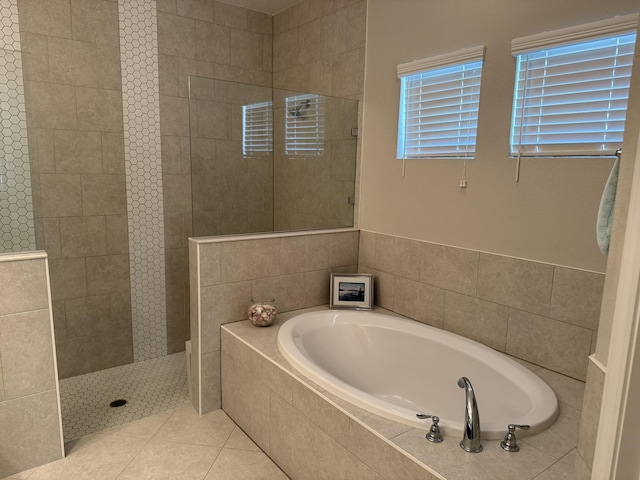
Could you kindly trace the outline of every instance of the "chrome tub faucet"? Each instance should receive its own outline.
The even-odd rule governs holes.
[[[483,450],[481,443],[480,421],[477,404],[473,388],[468,378],[462,376],[457,383],[460,388],[464,388],[466,401],[465,410],[465,419],[463,427],[464,432],[462,441],[460,443],[460,447],[467,452],[478,453]]]

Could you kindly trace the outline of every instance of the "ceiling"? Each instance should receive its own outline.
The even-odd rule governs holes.
[[[293,5],[301,2],[303,0],[219,0],[225,3],[231,4],[249,9],[273,15]]]

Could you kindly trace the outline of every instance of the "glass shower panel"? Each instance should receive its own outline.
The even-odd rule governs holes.
[[[353,226],[353,201],[355,193],[356,137],[358,101],[314,94],[271,89],[264,87],[199,77],[190,77],[190,116],[193,236],[205,236],[346,227]]]

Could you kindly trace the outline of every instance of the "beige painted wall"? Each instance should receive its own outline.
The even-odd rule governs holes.
[[[369,0],[368,19],[365,95],[360,227],[371,231],[591,270],[605,272],[606,258],[599,252],[595,239],[595,222],[601,193],[613,162],[609,159],[527,159],[522,162],[520,182],[515,182],[515,161],[507,156],[515,63],[510,51],[511,39],[518,37],[636,12],[640,9],[636,0],[602,2],[598,0],[518,2],[506,0],[458,0],[452,3],[433,0]],[[482,80],[476,158],[467,164],[468,189],[459,189],[463,165],[461,161],[443,160],[406,161],[406,178],[402,178],[402,162],[395,159],[399,89],[395,66],[400,63],[482,44],[487,48]]]

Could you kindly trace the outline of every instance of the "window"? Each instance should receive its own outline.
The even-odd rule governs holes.
[[[325,99],[322,95],[304,94],[286,98],[285,143],[285,151],[287,156],[296,157],[315,157],[323,155],[325,138]]]
[[[587,25],[518,39],[512,41],[512,49],[517,62],[511,130],[511,155],[516,157],[551,156],[612,156],[622,143],[637,24],[637,15],[632,15]]]
[[[483,46],[404,64],[398,66],[398,76],[401,81],[401,89],[398,134],[397,157],[401,159],[432,158],[473,158],[475,153],[480,87],[484,50]]]
[[[242,106],[243,144],[243,157],[269,156],[273,150],[273,124],[272,101],[259,103]]]

